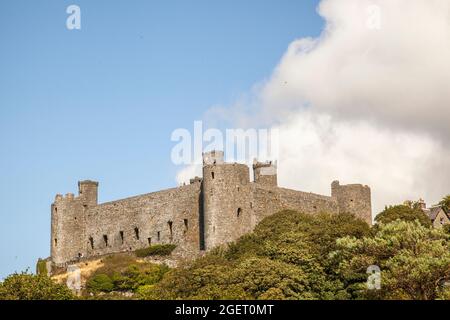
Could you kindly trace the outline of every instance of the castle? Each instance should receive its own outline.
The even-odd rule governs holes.
[[[56,266],[63,267],[78,260],[113,253],[131,251],[157,244],[173,243],[177,245],[172,255],[177,259],[191,259],[203,252],[232,241],[249,232],[264,218],[283,209],[291,209],[313,214],[324,211],[338,214],[344,212],[353,213],[371,225],[371,195],[370,188],[359,184],[341,185],[335,180],[331,185],[331,196],[326,196],[278,187],[276,164],[269,162],[257,162],[253,164],[254,181],[250,182],[249,167],[245,164],[225,163],[223,151],[213,151],[203,154],[203,177],[191,179],[190,184],[174,188],[106,203],[98,204],[98,182],[90,181],[80,181],[78,197],[70,193],[65,196],[57,195],[51,207],[51,263]]]

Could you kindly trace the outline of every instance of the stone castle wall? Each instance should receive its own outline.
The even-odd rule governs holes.
[[[172,243],[178,245],[172,254],[175,260],[196,258],[201,252],[235,240],[241,236],[252,231],[262,219],[283,209],[292,209],[311,214],[322,212],[338,213],[343,212],[353,213],[371,224],[370,188],[362,185],[341,185],[336,181],[331,184],[331,197],[277,187],[276,165],[269,163],[255,163],[253,167],[255,180],[250,182],[248,165],[225,163],[223,159],[223,153],[211,153],[205,155],[203,169],[203,178],[192,179],[189,185],[97,205],[97,191],[98,183],[91,181],[80,181],[78,197],[71,194],[65,196],[57,195],[52,207],[52,226],[51,261],[58,266],[78,259],[125,251],[131,251],[151,245]]]
[[[119,252],[132,251],[155,244],[172,243],[177,245],[173,255],[183,258],[198,254],[199,244],[199,225],[200,183],[197,182],[189,185],[106,203],[86,208],[81,205],[81,197],[58,197],[52,207],[52,261],[58,265],[81,258]]]

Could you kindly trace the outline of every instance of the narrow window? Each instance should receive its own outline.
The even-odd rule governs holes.
[[[122,231],[118,232],[120,233],[121,243],[122,244],[124,244],[124,232]]]
[[[91,249],[94,249],[94,242],[93,237],[89,237],[89,241],[90,243]]]
[[[250,202],[250,208],[253,208],[253,202]]]
[[[169,230],[170,236],[170,241],[172,241],[173,237],[173,229],[172,227],[173,223],[172,221],[168,221]]]
[[[57,208],[55,206],[54,210],[56,214],[57,212]]]
[[[240,208],[238,208],[237,211],[237,216],[239,217],[241,214],[242,213],[242,209]]]
[[[184,219],[184,232],[185,234],[188,230],[188,219]]]
[[[213,180],[215,176],[214,173],[214,172],[211,172],[211,176]]]
[[[54,242],[55,248],[57,245],[57,237],[56,239],[55,237]]]
[[[138,241],[139,239],[139,230],[136,226],[136,228],[134,228],[135,236]]]
[[[160,231],[158,231],[157,234],[157,240],[160,241]]]
[[[107,235],[103,235],[103,239],[106,247],[108,247],[108,236]]]
[[[148,239],[148,244],[151,245],[152,239],[150,236]]]

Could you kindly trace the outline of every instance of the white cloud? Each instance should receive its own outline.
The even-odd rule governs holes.
[[[388,126],[411,130],[421,130],[442,139],[450,139],[450,2],[446,0],[398,0],[394,1],[344,0],[326,0],[321,3],[319,11],[326,21],[328,27],[319,39],[302,39],[292,42],[274,73],[272,78],[261,92],[261,98],[265,112],[285,116],[307,105],[315,111],[327,112],[344,119],[353,118],[371,119]],[[371,16],[367,9],[374,5],[378,5],[380,16],[380,29],[367,28],[366,22]]]
[[[361,183],[371,186],[374,213],[378,213],[387,204],[396,204],[408,199],[417,199],[422,196],[435,203],[446,192],[450,191],[449,185],[450,171],[448,166],[450,154],[439,142],[425,135],[402,131],[395,131],[373,125],[365,121],[335,121],[330,115],[307,112],[300,112],[294,118],[280,125],[280,141],[279,180],[281,185],[292,188],[324,194],[330,194],[330,185],[332,180],[339,180],[343,183]]]
[[[292,42],[268,81],[255,87],[243,100],[228,108],[212,108],[207,117],[233,123],[237,126],[279,126],[280,132],[279,184],[284,186],[328,194],[332,179],[339,179],[343,183],[365,183],[372,187],[374,214],[386,205],[423,197],[431,204],[450,191],[450,147],[448,143],[450,136],[450,2],[446,0],[323,0],[318,9],[327,24],[323,33],[318,39],[305,38]],[[379,18],[379,27],[373,24]]]

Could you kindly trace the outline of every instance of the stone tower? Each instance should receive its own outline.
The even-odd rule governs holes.
[[[339,181],[333,181],[331,185],[331,196],[337,201],[338,207],[338,211],[342,213],[346,212],[351,213],[365,221],[370,225],[372,224],[371,201],[371,192],[370,188],[366,185],[358,184],[340,185]]]
[[[79,193],[76,198],[71,192],[64,196],[57,194],[54,202],[51,206],[51,254],[53,261],[58,264],[73,260],[87,255],[86,234],[86,213],[88,209],[97,205],[97,196],[98,182],[90,181],[81,181],[78,183],[79,189]]]
[[[203,154],[203,181],[202,185],[203,203],[204,239],[205,249],[209,250],[214,247],[234,240],[246,232],[250,231],[252,227],[252,220],[253,214],[251,214],[250,193],[249,168],[245,164],[231,163],[224,163],[223,158],[223,152],[214,151]]]
[[[277,185],[277,166],[276,162],[273,163],[272,161],[264,162],[259,162],[255,159],[253,164],[254,182],[263,185],[272,186],[276,187]]]

